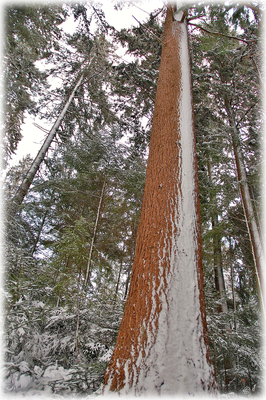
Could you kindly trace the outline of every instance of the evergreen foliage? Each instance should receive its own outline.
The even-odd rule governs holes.
[[[26,111],[53,122],[63,106],[81,69],[85,76],[28,193],[16,215],[9,218],[9,206],[32,161],[29,155],[17,165],[6,169],[4,197],[5,205],[5,328],[5,391],[10,392],[61,394],[90,394],[98,389],[115,344],[129,284],[140,214],[150,133],[159,67],[164,16],[164,9],[156,10],[137,27],[117,31],[107,23],[100,7],[84,3],[58,7],[26,7],[10,6],[6,8],[6,137],[4,141],[7,159],[14,153],[21,138],[21,127]],[[261,78],[260,39],[262,11],[258,4],[245,5],[191,5],[188,11],[198,162],[208,327],[212,357],[219,390],[224,393],[231,392],[243,394],[258,393],[262,387],[262,323],[253,256],[240,195],[230,125],[226,109],[226,98],[234,115],[257,222],[261,222],[261,167],[262,113],[260,99]],[[70,13],[78,23],[76,31],[71,35],[62,33],[60,25]],[[48,78],[60,77],[65,84],[58,88],[49,89]],[[126,50],[125,58],[118,57],[115,50],[119,46]],[[37,67],[37,60],[47,60],[45,71]],[[219,286],[219,273],[223,275],[224,289]]]
[[[43,6],[39,7],[29,6],[22,6],[14,8],[6,6],[5,11],[5,46],[4,50],[5,60],[5,98],[6,102],[5,117],[5,144],[6,154],[9,158],[15,152],[18,143],[21,139],[21,126],[23,122],[26,111],[30,113],[35,113],[38,93],[47,87],[47,76],[45,72],[41,72],[36,66],[36,61],[41,60],[48,59],[52,53],[59,45],[58,43],[61,37],[61,31],[60,26],[65,19],[67,14],[66,10],[61,7],[53,7]]]

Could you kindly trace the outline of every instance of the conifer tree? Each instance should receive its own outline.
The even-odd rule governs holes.
[[[105,392],[116,391],[123,393],[158,393],[163,394],[186,393],[194,394],[213,389],[214,384],[209,355],[203,287],[203,278],[196,156],[187,29],[187,23],[184,11],[174,15],[174,9],[169,5],[167,9],[157,90],[141,217],[129,293],[115,349],[105,377]]]

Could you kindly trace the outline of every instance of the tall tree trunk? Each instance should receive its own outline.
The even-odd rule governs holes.
[[[14,197],[13,200],[14,206],[15,204],[14,213],[15,213],[18,206],[22,203],[35,176],[41,164],[44,159],[47,152],[55,136],[56,132],[62,121],[72,101],[76,91],[81,84],[84,76],[82,73],[76,84],[64,106],[56,121],[51,129],[33,162],[24,179]]]
[[[205,313],[205,304],[203,288],[203,274],[196,152],[187,30],[187,23],[185,19],[179,22],[174,20],[172,8],[168,5],[165,27],[149,154],[143,202],[130,287],[114,353],[106,372],[104,392],[117,391],[122,394],[129,393],[170,394],[179,393],[194,394],[209,390],[214,387],[214,377],[210,363]]]
[[[263,251],[263,247],[258,225],[257,226],[256,218],[253,206],[249,189],[245,167],[241,149],[239,133],[236,124],[234,114],[227,96],[225,96],[224,100],[229,122],[232,129],[232,141],[239,183],[240,183],[240,188],[241,196],[245,217],[251,245],[253,254],[256,277],[257,279],[259,296],[263,313],[265,312],[265,305],[263,297],[263,269],[265,265],[265,259]]]

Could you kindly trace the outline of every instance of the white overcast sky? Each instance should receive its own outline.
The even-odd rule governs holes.
[[[131,1],[129,0],[123,0],[124,6],[121,10],[115,10],[113,5],[117,3],[117,0],[101,0],[94,3],[102,4],[105,15],[108,23],[118,29],[127,28],[134,25],[139,25],[133,17],[133,15],[140,21],[146,20],[149,12],[161,7],[168,2],[165,0],[144,0],[134,1],[135,5],[130,5]],[[26,116],[22,131],[23,137],[18,146],[16,153],[11,159],[10,166],[19,163],[17,162],[29,153],[32,157],[36,156],[46,136],[44,132],[33,125],[34,122],[46,129],[51,129],[52,124],[48,125],[44,120],[39,120],[30,116]],[[70,33],[74,32],[75,27],[73,18],[70,18],[68,22],[64,24],[65,30]],[[47,1],[34,1],[33,4],[47,3]],[[17,1],[16,4],[28,4],[28,2],[22,1]],[[2,2],[2,7],[8,4],[10,2]]]

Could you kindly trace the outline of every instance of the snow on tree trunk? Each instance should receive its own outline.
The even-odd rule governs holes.
[[[116,345],[112,358],[106,372],[103,392],[117,391],[123,394],[140,394],[146,392],[150,394],[198,393],[214,388],[214,379],[209,354],[204,301],[202,258],[197,169],[189,55],[186,21],[180,22],[173,20],[172,8],[168,6],[165,27],[149,154],[141,217],[132,272],[130,288]]]

